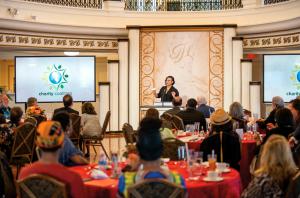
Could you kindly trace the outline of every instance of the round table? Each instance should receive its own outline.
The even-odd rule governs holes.
[[[255,154],[256,142],[255,140],[242,140],[241,147],[241,152],[240,171],[242,183],[244,188],[246,188],[248,184],[249,184],[251,180],[250,167],[251,162]],[[203,140],[198,140],[196,141],[189,141],[187,142],[188,146],[189,149],[198,150],[200,150],[200,147]],[[178,137],[178,139],[186,138],[189,136],[181,136],[183,137]],[[192,137],[191,137],[191,139],[196,139]]]
[[[240,174],[233,169],[228,173],[223,173],[222,176],[224,179],[223,181],[215,182],[207,182],[203,181],[203,176],[201,176],[199,180],[195,181],[191,181],[187,179],[188,173],[186,168],[180,168],[178,162],[169,162],[168,165],[171,170],[180,173],[185,179],[188,195],[188,197],[198,197],[201,195],[202,198],[216,198],[220,197],[225,198],[239,198],[240,196],[242,187],[241,186]],[[72,167],[69,169],[79,174],[83,178],[85,186],[86,192],[86,197],[92,198],[97,197],[116,197],[117,191],[118,180],[116,179],[92,180],[88,174],[88,166],[79,166],[75,167]],[[108,171],[108,175],[111,173]]]

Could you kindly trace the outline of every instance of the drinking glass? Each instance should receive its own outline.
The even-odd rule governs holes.
[[[209,170],[211,171],[215,171],[216,169],[217,154],[216,156],[215,154],[213,155],[209,154],[208,157]]]

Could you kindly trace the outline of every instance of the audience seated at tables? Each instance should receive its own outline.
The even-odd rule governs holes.
[[[81,135],[84,137],[90,137],[99,136],[101,131],[101,126],[99,120],[99,119],[93,105],[89,102],[87,102],[82,105],[81,128],[82,127]],[[87,149],[87,153],[86,156],[89,156],[90,152],[89,147],[89,145],[86,145]]]
[[[168,113],[172,115],[176,115],[179,111],[180,112],[181,109],[180,108],[182,104],[182,98],[179,96],[177,96],[173,98],[172,101],[173,108],[166,111],[164,112],[167,113]]]
[[[45,118],[46,120],[45,112],[46,111],[42,109],[42,108],[38,106],[37,100],[35,97],[31,97],[27,99],[27,107],[25,115],[26,119],[28,117],[36,117],[41,116]]]
[[[187,101],[186,110],[183,110],[176,114],[178,116],[183,120],[184,125],[190,124],[194,124],[195,122],[199,122],[200,124],[200,131],[202,128],[205,132],[207,129],[206,122],[205,118],[202,113],[196,110],[197,102],[194,98],[192,98]]]
[[[66,184],[69,194],[73,198],[79,198],[84,197],[84,188],[82,180],[80,176],[76,173],[69,170],[65,167],[59,163],[58,159],[61,148],[64,142],[64,133],[61,128],[59,122],[50,121],[46,121],[41,123],[38,127],[37,132],[36,144],[40,148],[41,152],[41,158],[36,162],[21,169],[21,171],[19,179],[23,179],[33,174],[42,174],[50,176]]]
[[[9,123],[7,124],[9,124],[9,128],[13,129],[13,130],[17,127],[22,124],[22,119],[21,121],[23,114],[23,112],[21,108],[19,107],[13,107],[11,110],[10,119]]]
[[[293,160],[292,154],[288,143],[285,137],[278,135],[272,135],[267,141],[263,147],[262,154],[260,160],[260,164],[259,168],[255,172],[254,178],[242,194],[242,198],[254,198],[277,197],[283,197],[287,190],[288,185],[290,180],[297,172],[297,168]]]
[[[14,179],[11,168],[8,162],[7,158],[4,153],[0,152],[0,197],[3,198],[13,198],[17,197],[16,190],[15,182]]]
[[[160,130],[161,137],[162,139],[171,138],[175,138],[175,136],[169,128],[164,126],[164,123],[161,121],[162,122]],[[159,113],[157,109],[153,108],[149,108],[146,112],[145,118],[148,118],[159,119]]]
[[[71,95],[67,94],[63,97],[63,101],[64,107],[60,108],[54,110],[54,114],[56,114],[63,111],[63,112],[72,113],[79,115],[79,112],[71,108],[73,104],[73,99]]]
[[[236,133],[232,131],[232,120],[230,116],[222,109],[218,109],[211,115],[210,119],[212,127],[212,134],[201,142],[200,151],[204,152],[203,153],[203,160],[207,162],[207,155],[212,153],[212,149],[217,155],[217,162],[224,162],[229,163],[232,168],[239,170],[239,162],[241,159],[241,154],[239,138]]]
[[[10,159],[11,150],[13,143],[14,138],[12,129],[9,128],[5,118],[1,113],[0,116],[0,151],[4,153],[6,155],[7,159]]]
[[[294,140],[289,142],[293,144],[300,140],[300,99],[298,99],[298,98],[291,101],[290,102],[288,106],[293,116],[294,121],[296,125],[295,127],[295,131],[292,134],[292,138],[291,136],[290,140]]]
[[[62,164],[66,166],[70,166],[88,164],[88,162],[82,155],[81,151],[80,151],[75,147],[73,143],[67,135],[70,128],[70,115],[66,112],[61,112],[54,115],[52,119],[54,121],[60,122],[62,130],[65,133],[63,146],[59,153],[59,162]]]
[[[0,114],[3,114],[6,119],[9,119],[10,115],[11,108],[9,106],[9,99],[7,95],[5,94],[1,94],[0,97]]]
[[[216,110],[212,107],[207,105],[207,101],[205,97],[203,96],[199,96],[197,99],[198,105],[197,110],[203,114],[205,118],[210,118],[211,114]]]
[[[265,129],[269,130],[273,128],[274,128],[275,122],[275,114],[277,110],[284,107],[284,101],[281,96],[276,96],[272,98],[272,110],[269,115],[265,120],[261,119],[257,120],[257,122],[259,126],[261,129]]]
[[[149,118],[144,118],[140,123],[138,131],[138,135],[137,148],[140,158],[142,164],[140,169],[136,172],[126,172],[119,178],[118,191],[119,195],[123,197],[127,197],[127,188],[134,184],[142,181],[146,179],[165,179],[168,181],[185,187],[185,182],[183,178],[179,174],[171,172],[168,170],[160,168],[161,162],[160,158],[162,154],[163,150],[163,143],[160,134],[159,130],[161,126],[161,122],[159,119]]]
[[[233,130],[235,133],[236,129],[243,129],[244,132],[248,131],[247,130],[247,122],[244,118],[244,114],[242,105],[238,102],[234,102],[230,105],[229,110],[229,114],[232,118],[233,126]]]

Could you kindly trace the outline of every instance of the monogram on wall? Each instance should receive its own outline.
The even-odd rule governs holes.
[[[207,30],[197,29],[190,30],[188,29],[172,30],[168,31],[159,29],[155,30],[141,29],[140,40],[140,106],[153,105],[155,99],[152,92],[152,88],[156,88],[157,92],[163,84],[166,76],[171,75],[175,77],[175,85],[184,101],[192,97],[195,98],[202,95],[206,97],[211,105],[217,108],[223,107],[224,72],[223,69],[223,29],[212,29]]]

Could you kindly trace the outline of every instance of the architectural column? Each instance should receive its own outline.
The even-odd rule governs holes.
[[[224,106],[223,104],[224,109],[229,109],[229,107],[233,100],[233,81],[232,70],[233,72],[232,63],[233,52],[232,47],[233,49],[232,40],[232,36],[233,38],[236,34],[236,26],[234,27],[228,27],[224,28]]]
[[[108,82],[100,82],[98,83],[99,87],[99,118],[101,126],[103,125],[107,111],[111,110],[110,109],[110,83]],[[108,126],[107,131],[111,130],[110,129],[110,126]]]
[[[240,63],[241,65],[242,80],[241,87],[242,98],[241,103],[244,109],[250,109],[250,89],[249,82],[253,81],[252,80],[252,60],[250,59],[241,59]]]
[[[128,79],[129,75],[128,69],[129,69],[128,65],[129,59],[128,60],[129,55],[128,50],[128,39],[119,39],[118,42],[118,46],[119,46],[118,50],[119,60],[119,129],[121,129],[124,123],[128,123],[128,117],[129,113],[128,109],[129,101],[128,99],[129,95],[129,77]]]
[[[260,93],[261,93],[260,89],[261,85],[261,82],[257,81],[251,81],[253,82],[249,82],[250,88],[250,109],[248,109],[252,112],[252,116],[254,116],[254,118],[257,114],[257,118],[260,118],[261,116],[261,107],[260,109],[261,103],[261,98]]]
[[[110,126],[110,130],[119,130],[119,61],[117,60],[108,60],[108,80],[110,83],[110,107],[111,113]]]
[[[130,27],[129,30],[129,123],[134,127],[132,128],[137,129],[139,124],[139,36],[140,32],[139,28],[135,27]]]
[[[243,57],[243,38],[241,37],[233,37],[232,40],[232,62],[233,86],[233,101],[240,102],[241,102],[242,93],[240,92],[242,91],[241,86],[241,81],[242,83],[241,76],[241,63],[240,61]]]

